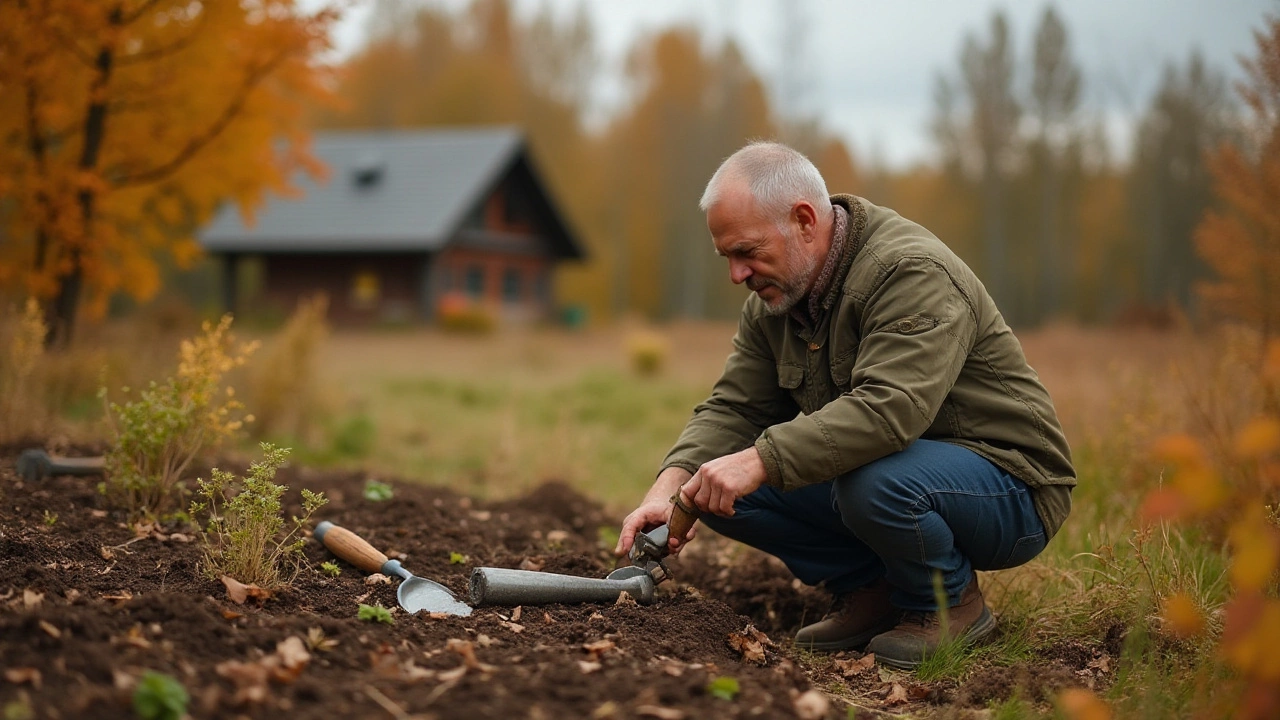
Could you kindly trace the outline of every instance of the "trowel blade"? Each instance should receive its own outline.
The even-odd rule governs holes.
[[[423,611],[431,613],[445,613],[458,616],[469,616],[472,611],[471,607],[457,599],[449,589],[435,582],[415,576],[412,576],[401,583],[397,591],[397,598],[401,606],[409,613]]]

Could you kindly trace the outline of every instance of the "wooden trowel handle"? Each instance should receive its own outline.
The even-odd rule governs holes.
[[[686,505],[678,492],[673,498],[673,506],[668,525],[669,537],[678,538],[682,543],[686,540],[691,528],[698,519],[700,514],[699,510],[693,506]]]
[[[359,569],[369,574],[381,572],[383,565],[388,561],[388,557],[358,535],[349,530],[324,520],[316,526],[313,535],[322,542],[324,546],[340,558],[350,563]]]

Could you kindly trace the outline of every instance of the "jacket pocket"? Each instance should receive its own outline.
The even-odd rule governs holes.
[[[802,385],[804,378],[804,370],[802,367],[788,364],[781,364],[777,366],[778,385],[783,388],[789,390],[794,391]]]

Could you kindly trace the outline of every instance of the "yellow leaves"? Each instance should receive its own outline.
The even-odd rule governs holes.
[[[1186,638],[1198,635],[1204,631],[1205,625],[1205,618],[1195,601],[1185,593],[1178,593],[1164,601],[1161,611],[1161,615],[1168,629],[1177,637]]]
[[[1280,531],[1268,523],[1263,505],[1255,502],[1248,505],[1228,532],[1233,552],[1230,574],[1233,585],[1238,591],[1261,591],[1266,587],[1280,564]],[[1276,636],[1276,642],[1280,642],[1280,636]]]
[[[1234,451],[1241,459],[1255,460],[1280,452],[1280,420],[1270,417],[1260,417],[1254,419],[1240,431],[1235,440]]]
[[[1165,436],[1155,444],[1152,453],[1156,459],[1172,465],[1173,471],[1168,486],[1152,492],[1144,501],[1141,512],[1145,521],[1175,519],[1190,514],[1203,514],[1216,509],[1226,497],[1226,489],[1219,475],[1213,467],[1202,445],[1188,434]]]
[[[1280,641],[1280,599],[1268,598],[1257,592],[1249,592],[1238,595],[1227,607],[1227,620],[1220,648],[1227,661],[1238,670],[1252,679],[1265,684],[1280,681],[1280,653],[1276,650]]]
[[[1057,703],[1063,714],[1069,720],[1110,720],[1112,713],[1110,707],[1101,699],[1089,690],[1082,688],[1072,688],[1064,691],[1058,696]]]

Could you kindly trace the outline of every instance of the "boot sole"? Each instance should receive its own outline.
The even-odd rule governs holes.
[[[986,607],[980,616],[965,632],[958,641],[964,646],[971,646],[984,638],[994,630],[996,625],[995,616]],[[914,670],[922,664],[923,659],[911,659],[888,657],[877,652],[876,657],[876,662],[897,669]]]

